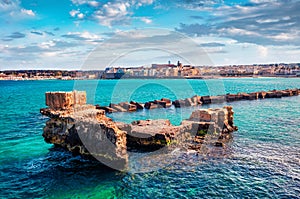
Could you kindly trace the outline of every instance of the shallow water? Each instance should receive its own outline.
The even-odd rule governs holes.
[[[115,102],[134,100],[142,102],[167,97],[173,99],[189,97],[195,94],[204,95],[209,94],[213,95],[231,93],[300,87],[300,79],[246,78],[247,79],[185,80],[146,80],[56,81],[0,81],[0,198],[142,198],[200,198],[204,197],[209,198],[221,197],[226,198],[299,198],[300,192],[300,114],[299,104],[300,96],[287,98],[244,101],[229,103],[234,107],[235,115],[235,123],[239,128],[228,148],[225,156],[197,155],[193,153],[186,153],[178,150],[166,157],[163,164],[162,157],[153,157],[150,163],[154,163],[158,166],[144,173],[120,173],[104,167],[99,163],[72,156],[63,150],[55,148],[43,141],[42,129],[47,119],[39,114],[39,108],[45,107],[45,92],[60,90],[67,91],[75,89],[80,90],[87,90],[89,103],[107,105],[110,101]],[[196,107],[179,109],[160,109],[149,111],[140,111],[136,113],[122,113],[107,115],[119,121],[130,122],[137,119],[146,119],[165,118],[170,119],[173,124],[179,124],[181,120],[187,118]],[[130,157],[137,167],[146,163],[143,154],[132,153]],[[228,103],[200,107],[221,107]]]

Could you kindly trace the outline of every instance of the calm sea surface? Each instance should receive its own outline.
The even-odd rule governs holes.
[[[79,157],[74,157],[69,153],[45,143],[42,136],[42,129],[48,119],[39,113],[40,108],[45,107],[45,91],[54,91],[87,90],[88,102],[94,104],[107,105],[111,102],[117,102],[133,100],[143,102],[164,97],[175,99],[190,97],[196,94],[201,95],[209,95],[277,89],[300,88],[300,79],[248,78],[246,79],[184,80],[143,80],[59,81],[0,81],[0,198],[205,198],[300,198],[300,96],[287,98],[246,101],[227,103],[234,107],[235,115],[235,124],[239,127],[224,156],[214,156],[176,151],[169,157],[168,164],[159,164],[159,156],[150,161],[157,162],[158,167],[148,172],[132,173],[121,173],[107,168],[96,162],[85,160]],[[129,122],[139,119],[169,118],[173,124],[178,125],[182,119],[189,117],[191,111],[200,107],[191,107],[179,109],[171,108],[148,111],[144,110],[136,113],[121,113],[108,115],[118,121]],[[139,154],[134,154],[129,157],[133,161],[139,159]],[[225,104],[203,106],[203,108],[224,106]]]

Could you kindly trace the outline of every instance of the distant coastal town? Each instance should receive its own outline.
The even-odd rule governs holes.
[[[183,65],[179,60],[176,65],[169,62],[165,64],[153,64],[149,67],[142,66],[138,67],[108,67],[104,70],[10,70],[0,71],[0,80],[49,80],[53,79],[70,80],[97,79],[128,79],[132,78],[149,79],[177,79],[181,78],[190,79],[204,79],[228,77],[300,77],[300,63],[293,63],[287,64],[283,63],[277,64],[264,64],[242,65],[214,66],[199,66]]]

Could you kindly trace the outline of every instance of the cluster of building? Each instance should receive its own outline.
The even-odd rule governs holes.
[[[227,77],[253,77],[260,76],[275,77],[279,76],[286,77],[300,77],[300,64],[274,64],[252,65],[239,65],[217,66],[198,66],[184,65],[178,61],[177,65],[169,63],[167,64],[154,64],[150,67],[143,67],[145,66],[137,67],[114,67],[106,68],[101,77],[99,78],[108,79],[133,78],[204,78]]]
[[[298,63],[287,64],[281,63],[282,64],[278,64],[250,65],[238,65],[228,66],[210,67],[206,67],[205,71],[201,71],[203,75],[214,74],[212,75],[229,76],[264,76],[269,77],[267,76],[274,77],[282,76],[287,77],[299,77],[300,75],[300,64]]]
[[[149,67],[142,66],[138,67],[109,67],[104,70],[91,70],[87,71],[75,70],[71,71],[63,70],[12,70],[0,71],[0,80],[29,80],[52,79],[60,79],[64,80],[75,79],[109,79],[132,78],[200,78],[233,77],[255,77],[259,76],[274,77],[300,77],[300,63],[284,64],[278,64],[246,65],[211,66],[198,66],[184,65],[178,61],[177,64],[168,63],[166,64],[153,64]]]
[[[87,79],[98,79],[102,77],[103,71],[93,70],[95,71],[84,71],[76,70],[72,71],[62,70],[8,70],[4,71],[0,71],[0,80],[48,80],[57,79],[66,80]]]
[[[130,78],[165,78],[196,77],[200,77],[201,75],[200,71],[200,67],[197,67],[189,65],[184,65],[178,61],[177,65],[173,64],[172,65],[169,60],[169,64],[154,64],[153,63],[151,67],[143,67],[145,66],[137,67],[126,67],[128,68],[120,67],[115,67],[107,68],[104,72],[102,77],[105,79],[109,79]]]

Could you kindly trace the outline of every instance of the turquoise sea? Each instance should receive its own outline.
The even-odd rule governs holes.
[[[88,102],[94,104],[107,105],[111,102],[117,102],[133,100],[141,102],[166,97],[173,99],[190,97],[195,94],[202,95],[209,95],[277,89],[300,88],[300,79],[270,78],[244,78],[242,79],[185,80],[93,80],[69,81],[58,80],[30,81],[0,81],[0,198],[300,198],[300,96],[277,99],[253,100],[204,106],[200,108],[219,107],[229,104],[233,106],[235,113],[235,123],[240,129],[233,134],[233,140],[229,143],[225,153],[219,157],[208,154],[183,153],[179,150],[174,152],[166,164],[159,165],[159,157],[150,161],[157,162],[157,168],[149,171],[136,173],[132,172],[123,173],[109,169],[94,161],[86,160],[45,143],[42,136],[42,129],[48,119],[39,113],[39,109],[45,107],[45,91],[54,91],[87,90]],[[119,121],[128,122],[139,119],[145,119],[168,118],[175,125],[190,115],[191,111],[200,107],[192,107],[179,109],[172,108],[147,111],[145,110],[134,113],[116,113],[107,116]],[[130,157],[132,161],[138,158],[138,154],[134,154]]]

